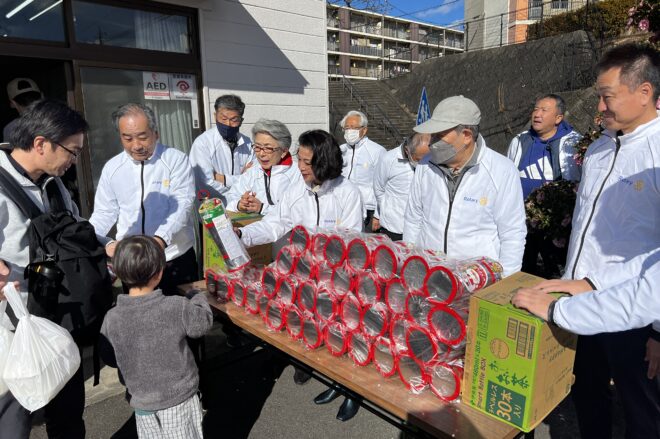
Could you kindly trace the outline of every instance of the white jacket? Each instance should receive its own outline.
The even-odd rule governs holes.
[[[450,197],[444,173],[426,157],[416,168],[405,214],[403,240],[424,248],[443,250],[449,257],[460,259],[487,256],[499,261],[503,265],[505,277],[521,269],[526,234],[525,213],[523,204],[522,189],[517,169],[509,159],[488,148],[481,136],[478,136],[479,150],[476,165],[466,170],[452,203]]]
[[[0,259],[4,261],[10,270],[8,281],[12,282],[17,281],[21,283],[20,291],[27,291],[27,281],[24,277],[24,271],[29,262],[29,243],[27,232],[30,220],[25,217],[17,205],[3,193],[4,189],[0,188],[0,230]],[[31,200],[44,212],[49,208],[48,196],[45,189],[48,184],[57,184],[66,207],[78,221],[85,221],[79,215],[78,207],[72,201],[68,192],[59,178],[49,178],[45,180],[41,187],[36,186],[32,181],[18,172],[10,162],[4,150],[0,150],[0,167],[6,169],[9,173],[22,187]]]
[[[193,174],[186,155],[176,149],[158,143],[151,158],[143,162],[135,161],[125,151],[115,156],[106,163],[102,171],[95,195],[94,210],[90,220],[98,234],[106,236],[116,223],[117,228],[116,239],[120,240],[127,236],[141,234],[161,237],[168,245],[165,251],[168,261],[182,255],[192,247],[194,242],[193,218],[194,184]]]
[[[232,154],[229,146],[220,134],[215,126],[195,138],[191,148],[189,157],[195,178],[195,187],[197,191],[204,189],[209,191],[211,198],[215,197],[220,198],[224,203],[226,193],[237,180],[245,166],[254,159],[250,138],[240,133],[236,148]],[[225,174],[226,186],[214,179],[214,173]]]
[[[296,225],[301,224],[308,228],[319,227],[329,229],[337,227],[361,231],[365,214],[358,188],[344,177],[340,177],[326,181],[317,189],[316,194],[301,177],[286,191],[280,203],[259,221],[242,228],[242,240],[246,246],[250,247],[256,245],[274,242],[283,236]]]
[[[628,279],[639,276],[643,262],[660,246],[660,118],[656,118],[627,134],[619,137],[620,145],[617,152],[616,134],[607,130],[588,148],[572,222],[572,229],[564,278],[571,279],[588,278],[598,290],[606,289]]]
[[[652,323],[657,332],[660,328],[660,300],[657,289],[660,284],[660,251],[656,251],[644,262],[641,274],[624,282],[604,290],[559,299],[555,307],[553,319],[557,325],[571,332],[582,335],[588,335],[609,332],[617,332],[644,327]]]
[[[261,167],[256,163],[241,175],[226,194],[227,203],[226,208],[231,211],[238,211],[238,203],[245,192],[255,192],[257,199],[262,202],[261,214],[265,214],[272,210],[280,201],[283,197],[285,193],[297,180],[302,178],[299,169],[295,163],[287,166],[277,165],[271,168],[270,176],[265,173]],[[271,205],[269,201],[269,196],[273,204]]]
[[[345,143],[340,146],[342,152],[343,162],[342,175],[347,178],[358,187],[362,195],[362,200],[366,210],[376,210],[377,204],[373,189],[373,182],[376,165],[379,159],[386,151],[384,147],[372,141],[365,136],[353,147]]]
[[[414,169],[403,154],[402,147],[400,146],[383,154],[376,167],[373,184],[373,188],[378,207],[378,218],[382,227],[394,233],[402,234],[404,226],[404,215],[414,174]]]

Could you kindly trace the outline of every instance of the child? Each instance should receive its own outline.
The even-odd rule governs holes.
[[[199,377],[193,354],[186,341],[186,337],[199,338],[210,329],[213,320],[211,310],[203,294],[194,295],[190,300],[177,296],[164,296],[160,290],[154,290],[161,279],[165,265],[165,255],[163,249],[153,238],[146,236],[133,236],[121,240],[116,248],[113,260],[114,271],[130,293],[118,296],[116,306],[107,313],[101,329],[100,352],[105,363],[118,368],[123,376],[130,398],[129,403],[135,409],[137,429],[140,438],[202,438],[202,409],[198,394]]]

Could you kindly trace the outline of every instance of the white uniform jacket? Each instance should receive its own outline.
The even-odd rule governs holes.
[[[116,223],[117,227],[116,239],[120,240],[127,236],[142,234],[161,237],[168,245],[165,251],[167,260],[171,260],[183,254],[193,246],[194,238],[192,206],[194,199],[194,179],[187,156],[178,150],[158,143],[151,158],[143,162],[134,160],[125,151],[110,159],[103,168],[96,192],[93,213],[90,220],[98,234],[107,235]]]
[[[597,290],[603,290],[639,275],[643,263],[651,253],[660,247],[660,118],[656,118],[631,132],[617,138],[621,146],[617,146],[616,133],[607,130],[588,148],[572,222],[572,229],[564,279],[589,279]]]
[[[449,257],[460,259],[488,256],[502,263],[505,277],[521,269],[526,233],[525,214],[520,180],[517,169],[509,159],[488,148],[480,135],[480,146],[476,165],[466,170],[458,187],[453,202],[450,198],[444,173],[426,157],[416,168],[405,215],[403,240],[424,248],[443,250]]]
[[[384,147],[372,141],[365,136],[353,147],[345,143],[340,146],[343,158],[343,162],[342,175],[354,183],[359,189],[362,195],[362,200],[366,210],[376,210],[377,204],[373,189],[373,182],[376,165],[379,159],[386,151]]]
[[[660,330],[660,300],[657,289],[660,284],[660,251],[655,251],[643,264],[641,275],[635,277],[607,289],[559,299],[555,307],[553,319],[557,325],[574,333],[582,335],[588,335],[607,332],[617,332],[644,327],[652,323],[655,330]]]
[[[256,163],[241,175],[226,194],[227,203],[226,208],[231,211],[238,212],[238,203],[245,192],[255,192],[257,198],[262,204],[261,214],[265,214],[272,210],[281,200],[286,192],[297,180],[302,178],[299,170],[296,164],[288,165],[277,165],[272,167],[269,175]]]
[[[380,225],[391,232],[401,234],[403,233],[405,211],[414,174],[414,170],[409,161],[403,154],[402,147],[400,146],[383,154],[376,167],[373,184],[373,188],[378,207],[378,216]]]
[[[204,189],[210,191],[210,197],[220,198],[224,203],[226,193],[237,180],[245,166],[254,159],[250,138],[240,133],[236,148],[232,153],[230,147],[220,134],[215,126],[195,138],[191,148],[189,159],[194,173],[196,190]],[[225,174],[226,186],[214,179],[214,173]]]
[[[27,233],[30,220],[24,216],[19,207],[5,195],[2,188],[0,188],[0,230],[0,259],[4,261],[10,270],[8,281],[12,282],[17,281],[21,283],[20,291],[27,291],[27,281],[24,277],[24,271],[29,262],[29,243]],[[49,209],[48,197],[45,188],[51,184],[57,184],[62,195],[66,208],[71,211],[75,218],[79,221],[85,221],[79,215],[78,207],[72,201],[68,192],[59,178],[47,178],[41,188],[17,171],[10,162],[5,152],[0,149],[0,167],[6,169],[9,173],[20,185],[31,200],[44,212]]]
[[[256,245],[274,242],[283,236],[296,225],[301,224],[308,228],[318,227],[328,229],[337,227],[361,231],[365,214],[358,188],[344,177],[340,177],[326,181],[315,191],[306,184],[303,178],[298,179],[285,193],[279,204],[259,221],[251,224],[241,229],[243,243],[249,247]]]

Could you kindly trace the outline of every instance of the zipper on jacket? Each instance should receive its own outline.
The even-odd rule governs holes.
[[[352,146],[353,154],[351,160],[350,169],[349,174],[347,178],[350,180],[351,174],[352,174],[354,161],[355,155],[355,146]]]
[[[144,204],[144,195],[145,191],[144,184],[144,161],[141,161],[141,170],[140,174],[141,186],[141,210],[142,214],[141,227],[142,234],[145,235],[145,230],[146,212]]]
[[[576,255],[573,268],[571,274],[571,278],[575,280],[575,275],[577,268],[578,263],[584,243],[586,237],[586,233],[594,216],[596,204],[597,203],[607,181],[613,171],[616,161],[617,156],[621,146],[619,138],[619,132],[615,139],[616,145],[615,152],[612,164],[599,189],[593,202],[591,211],[588,219],[580,238],[580,243]]]
[[[268,203],[272,206],[275,204],[272,200],[270,192],[270,185],[271,177],[267,174],[264,171],[264,178],[265,190]]]
[[[320,209],[318,195],[315,191],[314,195],[316,203],[316,210],[317,214],[316,225],[318,227],[320,223]]]
[[[448,184],[447,186],[449,198],[449,204],[444,234],[444,248],[443,250],[445,254],[447,254],[448,242],[448,233],[451,216],[453,205],[454,200],[464,176],[461,176],[460,180],[457,183],[456,188],[453,195],[450,193]],[[444,174],[442,170],[440,170],[446,181],[447,177]],[[438,167],[438,166],[432,163],[434,166]]]

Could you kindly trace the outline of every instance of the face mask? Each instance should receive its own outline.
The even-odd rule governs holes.
[[[360,139],[359,129],[347,129],[344,133],[344,138],[346,141],[350,146],[354,146]]]
[[[436,164],[445,164],[451,161],[456,155],[467,147],[467,145],[460,149],[456,150],[453,145],[442,140],[439,140],[430,146],[431,161]]]
[[[236,141],[239,131],[240,126],[234,127],[220,123],[221,122],[216,122],[217,128],[222,138],[228,141]]]
[[[415,170],[415,169],[419,162],[418,161],[413,159],[412,155],[405,145],[401,146],[403,154],[403,155],[408,161],[413,170]]]

